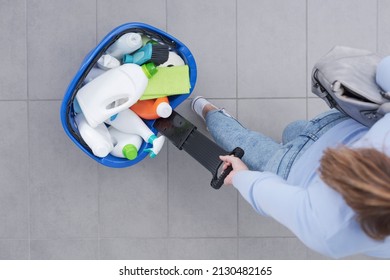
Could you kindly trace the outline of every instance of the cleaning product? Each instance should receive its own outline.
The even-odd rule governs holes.
[[[114,146],[113,150],[111,152],[112,155],[122,158],[126,158],[130,160],[134,160],[138,155],[138,151],[143,141],[139,135],[133,134],[124,133],[116,129],[111,125],[108,129],[112,139]]]
[[[93,67],[88,74],[84,80],[84,84],[91,82],[93,80],[97,77],[104,73],[105,73],[105,71],[99,68],[95,67]]]
[[[106,55],[102,55],[97,62],[97,66],[101,69],[103,70],[107,70],[118,67],[121,65],[120,61],[114,57],[108,54],[104,54]]]
[[[74,99],[73,104],[73,110],[75,114],[79,114],[82,113],[81,109],[78,103],[77,99]]]
[[[190,85],[189,68],[187,64],[182,66],[162,67],[158,67],[158,73],[151,78],[143,94],[140,99],[142,100],[159,98],[159,97],[175,95],[180,94],[185,94],[190,92],[191,84]]]
[[[122,59],[125,54],[128,54],[133,52],[142,47],[142,39],[140,34],[136,33],[127,33],[123,35],[117,40],[107,49],[106,53],[120,60]]]
[[[150,153],[150,157],[154,157],[158,154],[161,149],[165,139],[163,136],[157,137],[148,127],[141,119],[138,115],[128,108],[127,110],[124,110],[117,114],[116,118],[113,120],[107,118],[106,123],[110,125],[120,131],[124,133],[135,134],[141,136],[144,141],[153,145],[154,146],[146,151]]]
[[[75,121],[77,125],[80,134],[83,139],[92,151],[93,154],[98,157],[104,157],[108,155],[112,150],[114,148],[112,143],[110,134],[105,124],[99,124],[96,128],[92,128],[88,123],[82,113],[75,115]]]
[[[148,43],[154,41],[150,39],[150,37],[143,34],[144,35],[141,35],[142,40],[142,44],[145,45]]]
[[[172,112],[172,108],[169,104],[169,102],[168,97],[161,97],[161,98],[145,100],[140,100],[136,103],[130,107],[130,109],[143,119],[150,120],[156,119],[162,117],[162,118],[166,118],[170,116]]]
[[[160,136],[154,140],[153,139],[153,143],[152,141],[153,146],[152,148],[148,148],[144,150],[146,152],[150,154],[148,155],[152,158],[156,157],[157,155],[161,150],[165,141],[165,136]]]
[[[379,62],[377,66],[376,77],[376,83],[380,86],[383,91],[389,93],[390,91],[390,56],[386,56]]]
[[[156,66],[161,64],[167,61],[169,53],[169,48],[167,45],[147,43],[146,45],[132,54],[124,54],[122,62],[125,63],[134,63],[140,65],[141,65],[148,62],[153,62]]]
[[[185,63],[183,59],[175,52],[174,51],[170,51],[168,57],[167,61],[160,65],[162,67],[182,66],[186,64]]]
[[[148,79],[156,73],[157,69],[153,63],[149,63],[141,66],[134,64],[125,64],[113,69],[107,71],[82,87],[77,93],[76,98],[84,115],[90,126],[95,127],[102,123],[108,118],[129,107],[137,102],[142,95],[148,83]]]

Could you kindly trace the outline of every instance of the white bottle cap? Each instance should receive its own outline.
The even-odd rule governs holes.
[[[100,143],[97,145],[90,145],[93,146],[89,148],[91,148],[94,155],[101,158],[105,157],[111,152],[112,148],[109,144],[104,143]]]
[[[162,102],[157,106],[156,111],[157,115],[163,118],[167,118],[171,115],[172,111],[172,107],[166,102]]]

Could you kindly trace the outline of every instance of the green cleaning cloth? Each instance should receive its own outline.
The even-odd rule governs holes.
[[[157,73],[150,78],[146,89],[140,100],[154,99],[166,96],[176,95],[181,94],[188,94],[191,88],[189,76],[189,68],[187,64],[182,66],[162,67],[157,67],[158,69]]]

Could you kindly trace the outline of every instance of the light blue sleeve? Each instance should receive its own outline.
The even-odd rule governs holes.
[[[346,205],[343,201],[342,197],[329,187],[324,188],[321,182],[313,183],[311,190],[289,184],[284,180],[275,174],[267,172],[247,171],[239,171],[233,178],[233,184],[241,194],[252,206],[259,214],[270,216],[288,228],[308,247],[320,253],[333,258],[339,258],[354,254],[365,252],[378,257],[388,257],[388,250],[390,242],[384,244],[369,238],[363,232]]]
[[[316,220],[312,215],[310,202],[307,191],[302,187],[290,185],[280,177],[270,172],[246,171],[239,171],[233,178],[233,185],[258,213],[266,216],[270,216],[291,230],[298,236],[304,238],[310,238],[317,224]]]
[[[374,148],[384,153],[390,157],[390,113],[387,113],[386,115],[375,123],[363,137],[352,145],[353,148]]]

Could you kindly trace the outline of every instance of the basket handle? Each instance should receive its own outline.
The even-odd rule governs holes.
[[[228,166],[221,174],[218,178],[218,172],[219,168],[217,168],[215,172],[211,181],[211,186],[215,189],[220,189],[223,184],[225,179],[230,173],[233,169],[232,166]],[[237,147],[229,154],[241,159],[242,158],[244,154],[244,150],[239,147]],[[220,165],[222,165],[223,161],[221,161]]]

